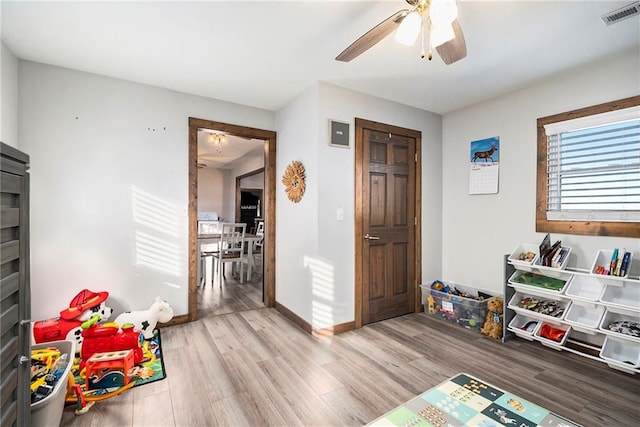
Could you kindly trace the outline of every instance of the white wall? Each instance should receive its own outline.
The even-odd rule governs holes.
[[[188,278],[187,254],[188,164],[188,117],[194,117],[265,129],[274,129],[275,116],[272,112],[61,68],[24,61],[19,62],[19,120],[20,148],[31,156],[31,267],[32,315],[34,320],[55,316],[82,289],[110,291],[109,304],[118,312],[125,309],[146,309],[157,295],[167,299],[178,315],[187,314]]]
[[[8,47],[1,40],[0,45],[0,141],[19,149],[18,132],[18,60]]]
[[[264,189],[264,173],[263,172],[253,175],[240,179],[240,184],[241,188],[250,189]]]
[[[234,197],[234,195],[224,194],[225,185],[229,175],[228,171],[221,169],[206,167],[198,170],[198,212],[217,212],[219,217],[224,218],[224,203],[225,197]]]
[[[439,277],[440,270],[441,178],[441,116],[324,83],[318,83],[277,114],[278,142],[278,177],[283,175],[285,167],[293,160],[299,160],[304,164],[307,176],[306,194],[300,203],[295,204],[287,200],[280,184],[278,194],[276,278],[277,284],[277,300],[318,329],[354,320],[354,211],[354,141],[355,117],[422,131],[423,169],[423,278]],[[350,122],[350,149],[336,148],[328,145],[328,119]],[[344,221],[337,221],[337,209],[344,209]]]
[[[443,117],[443,195],[442,278],[447,280],[501,293],[503,288],[503,255],[512,252],[521,243],[539,243],[545,234],[535,232],[536,188],[537,118],[636,95],[640,92],[640,69],[638,51],[632,51],[625,55],[618,55],[592,63],[510,94],[448,114]],[[500,136],[499,193],[490,195],[468,195],[470,141],[494,136]],[[553,240],[560,240],[574,250],[569,264],[581,268],[589,268],[599,248],[625,247],[640,254],[640,241],[636,239],[567,235],[552,235]]]
[[[312,279],[308,260],[318,258],[318,192],[319,166],[317,158],[318,144],[317,129],[318,87],[314,86],[303,93],[276,114],[277,141],[276,226],[276,301],[283,305],[311,324],[317,326],[312,317]],[[281,180],[286,167],[294,160],[300,161],[305,168],[306,178],[306,190],[300,202],[294,203],[287,199]]]

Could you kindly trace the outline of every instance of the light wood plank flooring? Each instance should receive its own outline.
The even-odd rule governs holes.
[[[135,388],[117,397],[98,403],[85,415],[74,416],[72,407],[65,408],[62,426],[352,426],[366,424],[393,408],[459,372],[465,372],[587,426],[636,426],[640,417],[640,377],[618,372],[601,363],[544,347],[538,343],[516,340],[503,344],[475,333],[419,313],[380,322],[330,338],[316,339],[299,329],[273,309],[261,309],[209,317],[187,324],[162,328],[162,339],[167,375],[165,380]]]
[[[203,318],[215,315],[226,314],[260,308],[264,308],[263,299],[263,283],[261,254],[257,252],[254,256],[255,263],[252,273],[251,281],[241,283],[228,272],[221,287],[219,281],[218,273],[214,271],[213,284],[209,283],[199,287],[197,291],[197,306],[198,318]]]

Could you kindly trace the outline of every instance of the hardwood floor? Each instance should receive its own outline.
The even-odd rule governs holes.
[[[219,281],[218,273],[214,271],[213,283],[207,283],[203,286],[199,287],[197,293],[197,303],[198,319],[215,315],[226,314],[260,308],[264,308],[263,299],[263,283],[261,253],[256,253],[253,258],[255,263],[252,273],[251,281],[247,282],[241,283],[228,272],[221,287]]]
[[[353,426],[366,424],[409,399],[460,372],[465,372],[586,426],[636,426],[640,417],[640,378],[610,369],[605,364],[522,340],[513,340],[504,344],[420,313],[383,321],[330,338],[316,339],[299,329],[273,309],[264,308],[203,318],[195,322],[161,329],[167,379],[135,388],[120,396],[98,403],[85,415],[74,416],[72,405],[64,409],[62,426]]]

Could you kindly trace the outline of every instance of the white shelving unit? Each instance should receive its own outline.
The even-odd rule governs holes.
[[[519,261],[514,255],[520,249],[533,247],[524,243],[513,254],[505,256],[505,292],[504,339],[507,340],[515,336],[532,341],[536,341],[559,351],[566,351],[606,363],[612,368],[632,374],[640,373],[640,338],[609,329],[611,322],[628,321],[640,326],[640,278],[627,276],[623,277],[599,275],[594,273],[595,269],[607,256],[611,257],[612,251],[599,251],[590,270],[573,268],[555,268],[536,265],[537,258],[530,262]],[[552,316],[534,311],[518,305],[526,297],[553,301],[557,306],[565,308],[560,315]],[[550,289],[516,281],[524,272],[560,280],[566,283],[562,286],[557,283]],[[541,331],[545,326],[566,332],[559,342],[546,338]]]

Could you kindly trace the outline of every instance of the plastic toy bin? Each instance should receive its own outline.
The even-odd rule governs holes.
[[[617,340],[608,336],[606,338],[600,354],[601,358],[622,365],[627,365],[631,368],[636,368],[640,367],[640,343],[623,340]]]
[[[446,320],[459,326],[478,331],[483,327],[487,312],[487,307],[488,297],[481,300],[472,298],[478,296],[478,291],[468,287],[450,284],[451,289],[455,289],[466,292],[472,297],[457,296],[452,294],[431,289],[431,284],[423,284],[421,287],[425,313],[431,316]]]
[[[31,345],[31,349],[34,350],[46,349],[51,347],[56,348],[60,351],[60,357],[66,354],[66,358],[68,362],[62,374],[58,380],[52,392],[43,399],[31,404],[31,427],[49,426],[56,427],[60,425],[65,402],[65,396],[67,388],[68,378],[73,364],[72,362],[75,355],[75,342],[66,340]]]

